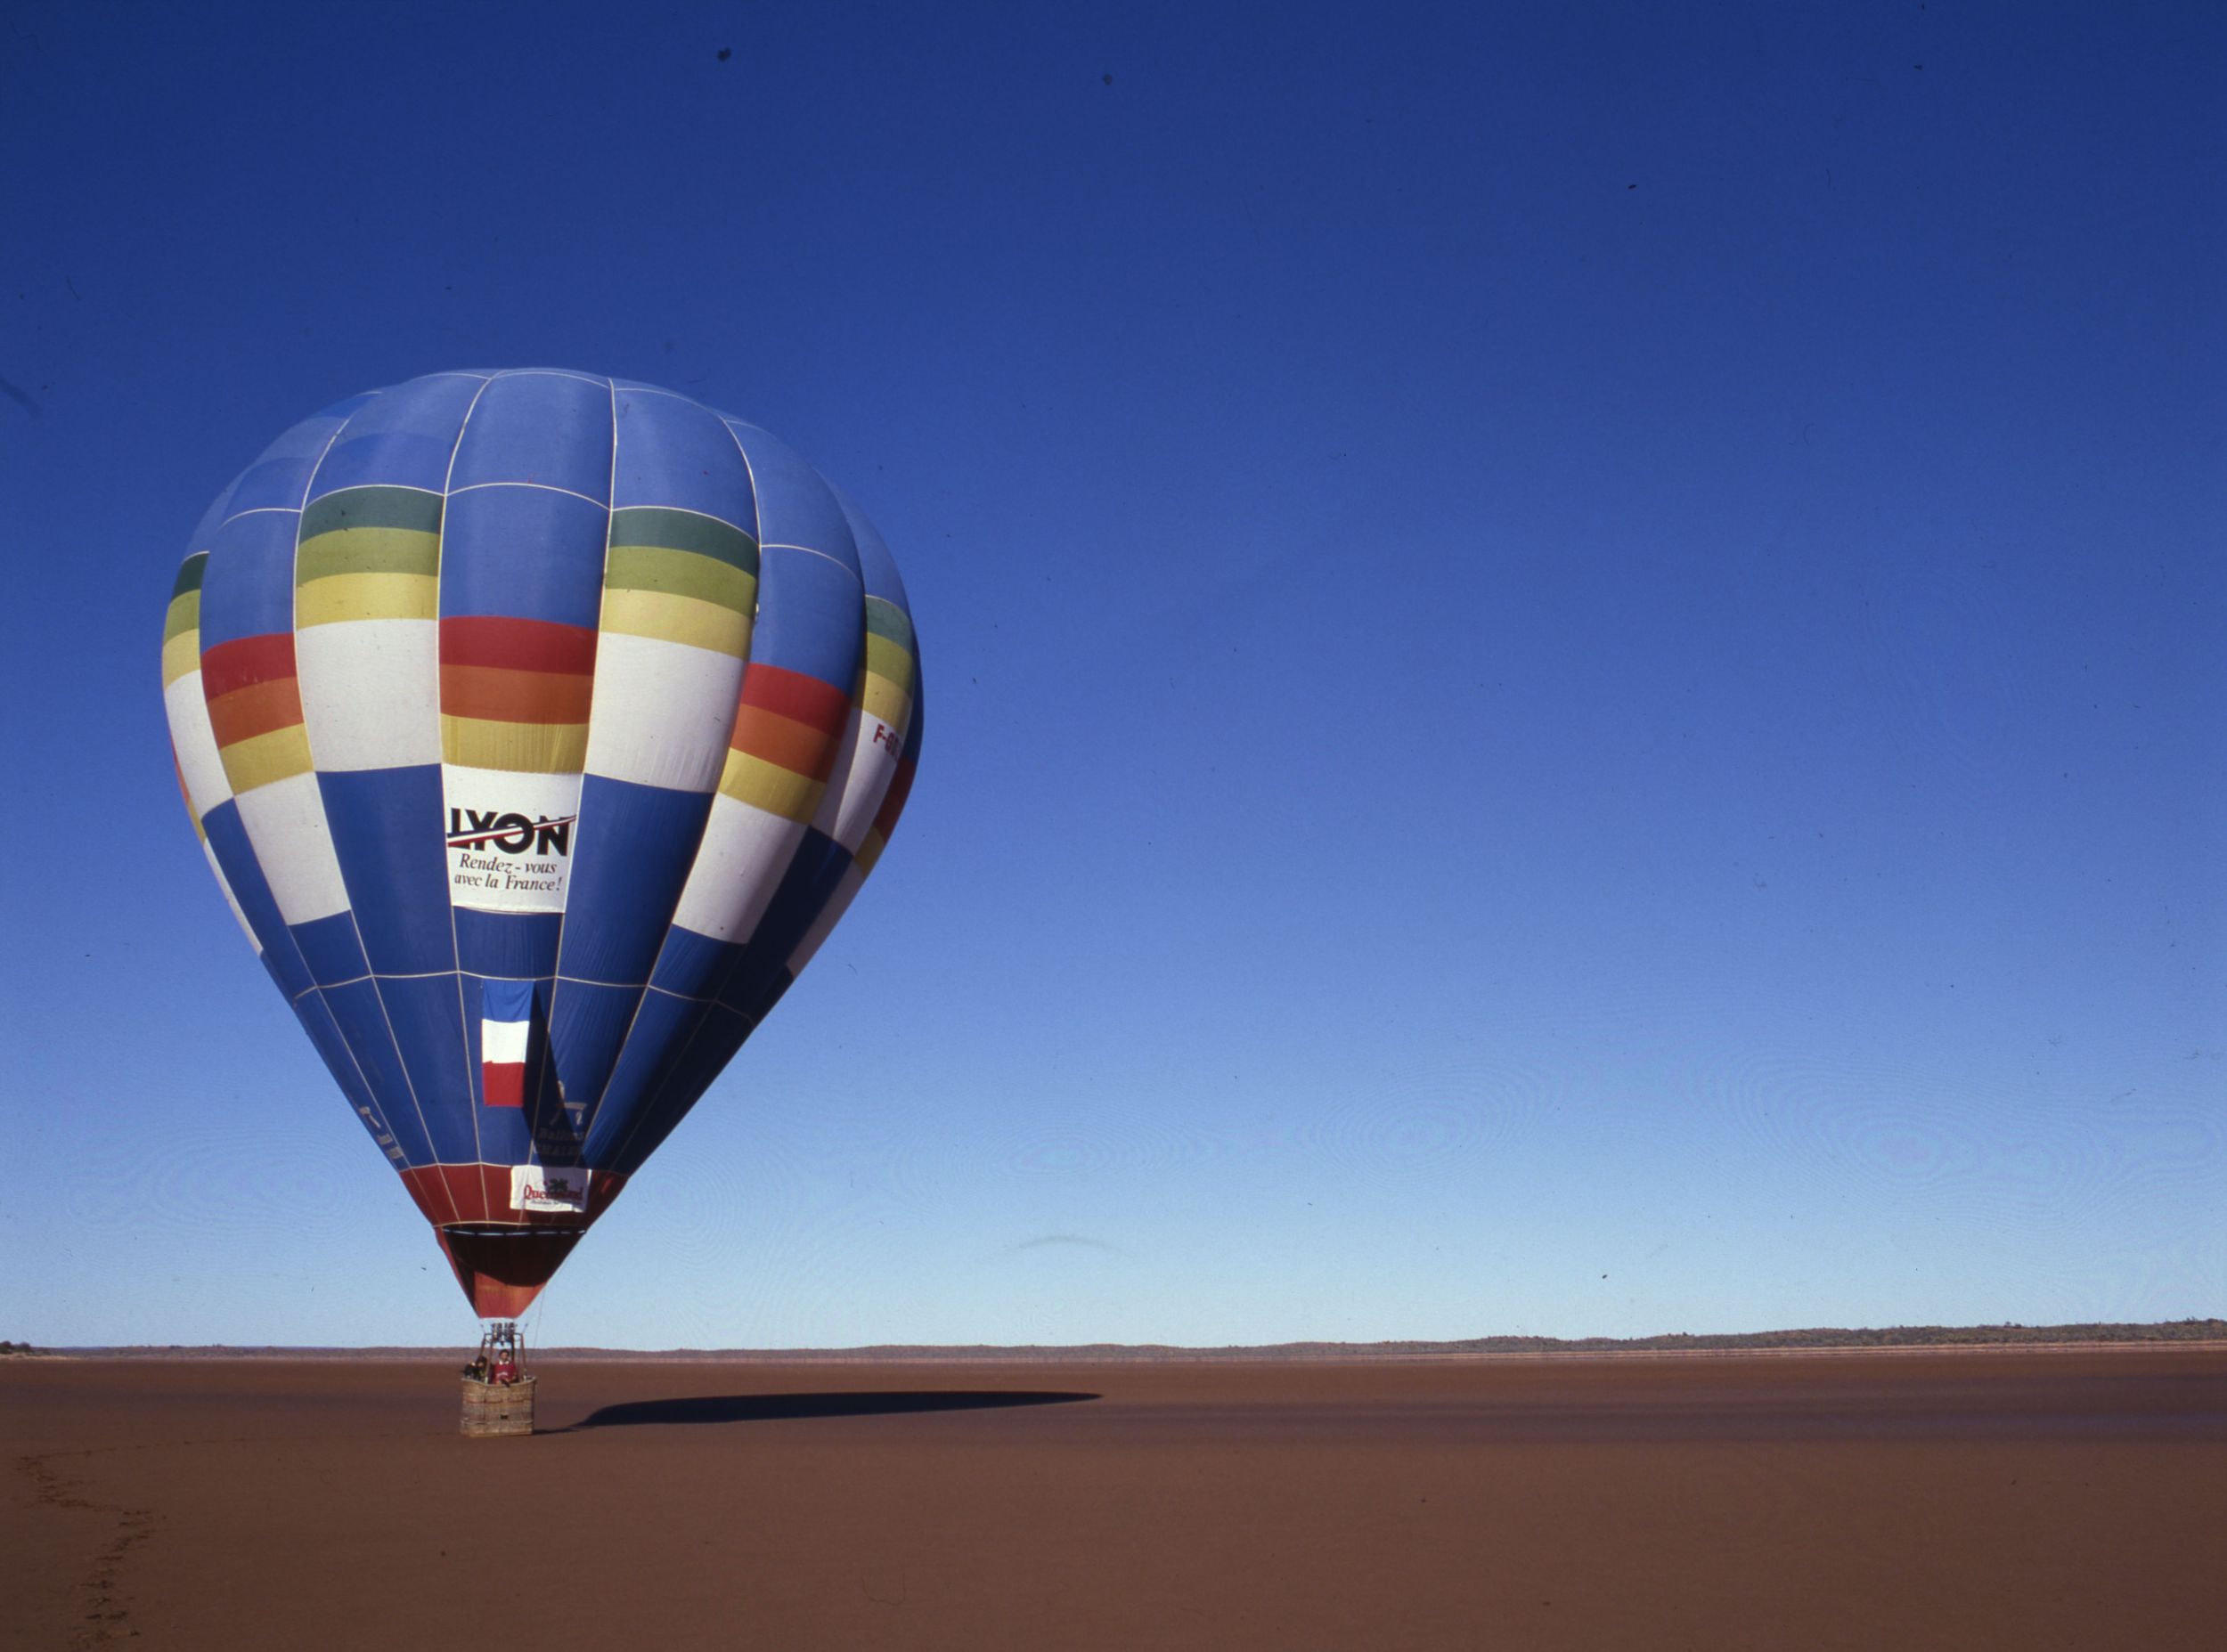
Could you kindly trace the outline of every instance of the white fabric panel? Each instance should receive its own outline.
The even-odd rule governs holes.
[[[746,941],[755,928],[804,837],[805,826],[721,793],[714,796],[704,835],[673,921],[679,926],[716,940]]]
[[[326,823],[322,802],[314,772],[305,772],[253,788],[237,798],[240,817],[281,916],[290,926],[347,911],[349,903]]]
[[[443,775],[453,905],[494,912],[563,912],[575,849],[582,780],[578,774],[536,774],[444,765]]]
[[[442,753],[438,704],[438,622],[426,619],[366,619],[306,626],[295,633],[298,679],[309,745],[317,769],[329,771],[373,769],[439,762]]]
[[[706,793],[714,788],[722,774],[735,719],[745,662],[706,648],[607,631],[599,638],[585,767],[588,772],[602,777],[671,789]]]
[[[874,820],[897,769],[900,732],[852,707],[844,738],[838,747],[840,756],[813,822],[814,826],[853,854]]]
[[[201,819],[232,794],[216,745],[202,689],[202,674],[198,670],[184,673],[165,688],[165,704],[176,758],[192,810]]]
[[[501,1021],[490,1020],[482,1022],[482,1059],[485,1063],[499,1065],[522,1063],[527,1059],[531,1022],[527,1021]]]

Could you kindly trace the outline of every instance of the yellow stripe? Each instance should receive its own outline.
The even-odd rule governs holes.
[[[742,752],[730,750],[719,789],[723,794],[795,822],[808,824],[813,818],[826,788],[824,783]]]
[[[295,623],[297,630],[312,625],[365,619],[436,619],[437,615],[438,578],[409,574],[367,573],[334,575],[315,579],[296,588]]]
[[[897,685],[910,696],[918,668],[914,656],[899,644],[886,638],[869,632],[866,639],[866,670],[882,676]]]
[[[259,786],[309,771],[314,767],[304,726],[297,723],[242,740],[222,749],[221,755],[224,769],[235,794],[245,793]]]
[[[172,598],[166,614],[164,638],[167,642],[179,634],[196,631],[198,628],[200,593],[198,588],[179,594]]]
[[[877,673],[869,672],[865,676],[861,707],[865,716],[877,720],[901,734],[911,708],[911,698],[903,688]]]
[[[441,718],[445,761],[461,766],[526,773],[579,773],[583,768],[589,725],[518,723],[445,715]]]
[[[862,876],[872,871],[885,846],[885,840],[878,831],[870,828],[853,855],[853,862]]]
[[[198,630],[189,630],[167,639],[162,647],[162,680],[166,688],[179,678],[200,668]]]
[[[327,531],[311,535],[298,547],[296,564],[298,583],[351,573],[391,572],[429,577],[437,576],[440,541],[437,533],[389,527],[370,526]]]
[[[751,617],[714,603],[667,592],[614,588],[605,591],[600,625],[603,631],[692,646],[738,658],[747,658],[752,629]]]

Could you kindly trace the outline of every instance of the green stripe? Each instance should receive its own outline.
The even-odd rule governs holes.
[[[388,528],[423,533],[438,533],[444,500],[441,495],[413,489],[388,486],[366,486],[342,490],[320,499],[304,511],[298,537],[305,541],[322,533],[348,529]]]
[[[869,633],[885,638],[896,643],[910,655],[917,655],[914,630],[909,617],[903,610],[886,599],[869,595],[864,599],[866,628]]]
[[[634,507],[612,511],[609,544],[613,547],[658,547],[715,558],[754,576],[759,572],[758,546],[749,534],[721,520],[688,511],[660,507]]]
[[[298,586],[328,575],[368,573],[396,573],[436,576],[438,573],[440,541],[436,533],[380,526],[358,526],[324,533],[303,541],[297,551],[295,579]]]
[[[615,544],[608,555],[605,579],[606,588],[663,592],[709,601],[746,616],[754,614],[757,583],[755,569],[743,570],[721,558],[662,547]]]
[[[208,556],[207,551],[197,551],[189,556],[180,566],[173,587],[172,597],[176,597],[188,591],[197,591],[201,588]]]

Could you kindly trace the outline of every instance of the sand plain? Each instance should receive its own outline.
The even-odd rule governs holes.
[[[0,1361],[0,1647],[156,1648],[2214,1648],[2227,1643],[2227,1349],[1330,1363],[842,1365],[553,1362],[540,1368],[540,1435],[526,1440],[460,1439],[453,1363],[196,1360]]]

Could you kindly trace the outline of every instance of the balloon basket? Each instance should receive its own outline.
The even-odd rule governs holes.
[[[532,1435],[534,1430],[534,1377],[526,1374],[510,1383],[488,1381],[469,1375],[461,1379],[462,1401],[460,1431],[466,1437],[498,1437]]]

